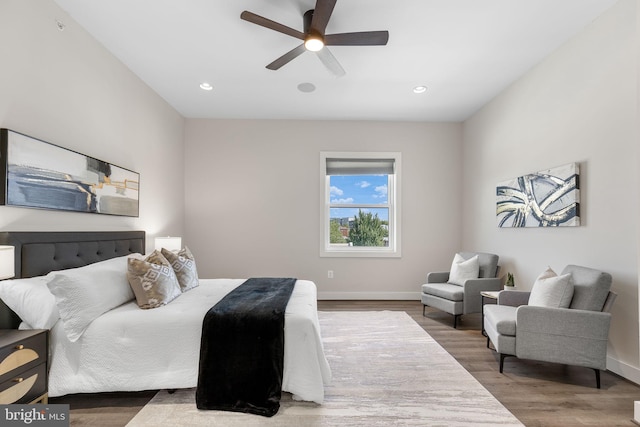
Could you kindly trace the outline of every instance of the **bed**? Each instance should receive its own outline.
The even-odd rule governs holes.
[[[2,303],[0,310],[0,328],[50,329],[50,355],[49,396],[54,397],[74,393],[88,393],[188,388],[195,387],[198,380],[198,365],[202,323],[205,313],[228,293],[243,283],[246,279],[199,279],[199,286],[185,292],[166,305],[144,311],[132,300],[116,306],[88,321],[84,319],[83,329],[76,335],[68,334],[76,318],[83,318],[83,313],[77,314],[72,320],[52,310],[38,310],[37,297],[27,297],[29,293],[15,297],[17,286],[28,280],[0,281],[0,288],[11,288],[12,292],[2,291],[7,303],[22,312],[21,317]],[[24,284],[40,291],[44,282],[55,276],[67,275],[84,278],[82,286],[100,288],[105,292],[112,292],[109,280],[132,253],[144,253],[145,233],[141,231],[121,232],[0,232],[0,243],[16,246],[16,279],[32,278]],[[297,280],[285,311],[283,391],[291,393],[294,399],[322,403],[324,398],[324,385],[331,380],[331,371],[324,355],[317,314],[316,287],[312,281]],[[71,281],[70,294],[77,292],[80,281]],[[109,265],[111,270],[104,270],[104,265]],[[90,312],[92,304],[85,304]]]

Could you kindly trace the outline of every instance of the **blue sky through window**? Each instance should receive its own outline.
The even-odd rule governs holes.
[[[388,203],[388,175],[330,175],[330,200],[331,204],[371,204],[376,205]],[[356,217],[359,207],[353,208],[331,208],[330,218]],[[371,212],[378,215],[381,220],[388,220],[388,209],[384,208],[359,208],[364,211]]]

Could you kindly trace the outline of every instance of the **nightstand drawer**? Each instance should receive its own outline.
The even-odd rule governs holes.
[[[42,364],[12,377],[6,381],[0,384],[0,404],[23,403],[29,403],[43,395],[47,391],[46,382],[47,377],[46,362]]]
[[[0,384],[22,372],[41,364],[46,364],[48,347],[47,331],[41,333],[29,334],[21,339],[17,339],[9,344],[0,349]]]

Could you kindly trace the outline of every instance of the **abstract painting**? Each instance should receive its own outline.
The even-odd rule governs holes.
[[[497,188],[497,215],[498,227],[539,227],[580,226],[580,207],[579,166],[576,162],[562,166],[521,176],[499,184]]]
[[[139,174],[103,161],[6,129],[0,129],[0,205],[107,214],[112,215],[139,216]]]

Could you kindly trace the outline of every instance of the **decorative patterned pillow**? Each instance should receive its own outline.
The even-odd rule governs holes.
[[[567,274],[559,276],[549,267],[537,278],[532,288],[529,300],[528,305],[533,306],[561,308],[568,308],[572,299],[574,290],[574,286],[571,278],[571,274]]]
[[[144,260],[136,259],[129,259],[127,269],[127,276],[131,287],[135,295],[138,306],[143,309],[149,309],[166,305],[181,294],[180,287],[173,269],[167,260],[156,250]]]
[[[164,248],[161,249],[162,255],[168,260],[176,275],[182,292],[185,292],[198,286],[199,282],[195,260],[189,249],[186,246],[177,253],[175,253]]]
[[[467,260],[465,260],[460,254],[456,254],[452,263],[448,283],[462,286],[467,279],[473,279],[478,278],[479,272],[479,265],[478,254]]]

